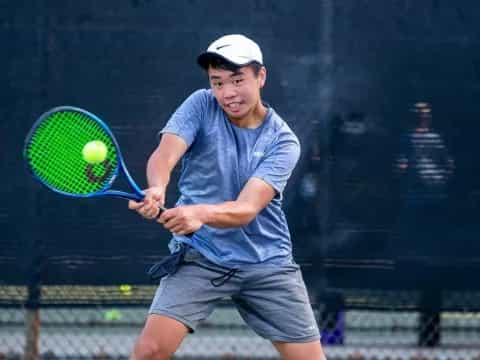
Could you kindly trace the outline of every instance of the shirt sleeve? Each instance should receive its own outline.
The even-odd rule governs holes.
[[[201,126],[202,121],[205,116],[207,104],[206,90],[198,90],[193,93],[180,105],[172,115],[165,126],[160,132],[160,134],[169,133],[177,135],[184,139],[188,146],[192,144]]]
[[[261,179],[273,187],[277,193],[281,194],[286,186],[287,182],[297,163],[300,156],[300,145],[297,139],[293,136],[279,141],[265,156],[255,171],[252,176]]]

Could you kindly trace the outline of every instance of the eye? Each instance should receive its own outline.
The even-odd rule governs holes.
[[[223,85],[223,83],[221,82],[213,82],[212,85],[214,88],[220,89]]]
[[[240,78],[238,79],[234,79],[233,81],[234,85],[241,85],[241,83],[242,83],[244,79]]]

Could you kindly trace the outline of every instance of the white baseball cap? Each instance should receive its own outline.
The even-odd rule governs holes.
[[[209,63],[209,59],[213,56],[218,56],[238,66],[244,66],[254,62],[256,62],[263,65],[263,57],[259,46],[252,40],[243,35],[235,34],[223,36],[211,43],[207,50],[198,56],[197,61],[202,68],[207,69]]]

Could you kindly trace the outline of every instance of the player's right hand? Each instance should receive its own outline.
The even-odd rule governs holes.
[[[164,206],[165,198],[165,187],[156,186],[155,187],[151,187],[145,190],[144,191],[145,196],[143,200],[139,202],[133,201],[135,200],[130,200],[128,204],[129,209],[134,210],[140,214],[143,218],[150,219],[156,218],[159,214],[160,208]]]

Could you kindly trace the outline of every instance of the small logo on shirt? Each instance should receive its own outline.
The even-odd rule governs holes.
[[[260,151],[255,151],[254,153],[253,151],[253,156],[256,157],[260,157],[264,156],[264,152]]]

